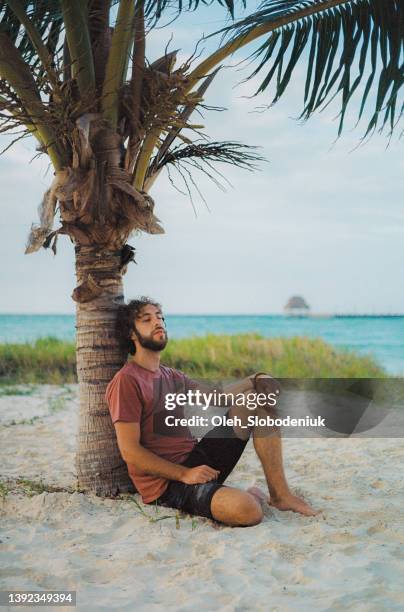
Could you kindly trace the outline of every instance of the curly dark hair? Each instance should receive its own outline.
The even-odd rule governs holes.
[[[161,304],[146,296],[142,296],[127,303],[121,306],[118,311],[117,322],[117,331],[122,347],[129,353],[133,355],[136,351],[136,347],[131,337],[134,327],[136,318],[138,317],[144,307],[148,305],[151,305],[162,310]]]

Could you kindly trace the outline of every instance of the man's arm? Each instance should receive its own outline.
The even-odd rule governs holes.
[[[255,383],[255,378],[257,375],[257,381],[259,381],[260,391],[268,393],[273,392],[279,387],[279,383],[274,378],[267,374],[263,373],[255,374],[254,374],[235,382],[224,385],[219,389],[215,386],[206,382],[193,380],[191,384],[193,389],[197,389],[203,393],[207,394],[215,390],[223,394],[228,394],[230,398],[226,399],[221,395],[220,400],[215,405],[213,402],[214,398],[212,398],[210,405],[223,406],[227,406],[232,405],[232,397],[242,393],[254,392],[257,391],[257,387]]]
[[[195,391],[199,391],[206,396],[215,391],[217,392],[215,396],[211,398],[209,405],[214,406],[219,406],[224,407],[232,404],[230,399],[231,395],[236,395],[240,393],[245,393],[254,390],[254,375],[241,380],[225,385],[216,385],[202,380],[190,379],[187,377],[188,384],[187,385],[188,389]],[[224,396],[225,394],[229,394],[229,398],[227,400]],[[221,397],[217,397],[219,393]]]
[[[254,391],[254,373],[253,375],[245,378],[239,381],[234,382],[223,386],[223,393],[237,395],[238,393],[242,393],[250,391]]]
[[[223,392],[236,394],[251,391],[259,391],[269,393],[280,392],[280,385],[278,381],[269,374],[260,371],[259,373],[253,374],[241,380],[223,387]]]
[[[128,464],[134,465],[136,469],[146,475],[146,474],[182,482],[186,484],[199,484],[208,482],[217,478],[219,472],[206,465],[198,466],[194,468],[189,468],[164,459],[140,445],[140,427],[139,423],[118,421],[114,423],[116,432],[118,444],[123,460]]]

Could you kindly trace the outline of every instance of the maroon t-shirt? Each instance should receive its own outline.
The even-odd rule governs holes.
[[[169,433],[167,429],[160,426],[164,417],[174,412],[165,410],[164,399],[166,393],[186,393],[188,389],[192,388],[192,381],[183,373],[174,369],[161,365],[157,372],[153,372],[140,366],[133,361],[129,361],[116,374],[109,384],[106,391],[106,398],[113,423],[119,421],[140,423],[141,436],[140,441],[141,445],[157,455],[174,463],[183,463],[197,442],[187,427]],[[159,497],[167,488],[169,481],[164,478],[140,474],[134,465],[127,463],[129,475],[145,503],[153,501]],[[176,408],[175,417],[183,417],[183,408]]]

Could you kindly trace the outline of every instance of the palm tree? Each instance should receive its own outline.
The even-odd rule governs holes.
[[[213,142],[200,138],[200,126],[189,122],[193,110],[204,107],[203,98],[225,58],[257,40],[261,45],[251,53],[256,66],[251,76],[266,71],[257,93],[261,93],[273,82],[276,102],[284,93],[297,65],[307,66],[302,118],[306,119],[336,96],[340,97],[340,132],[347,107],[356,89],[360,92],[359,120],[370,100],[374,101],[364,136],[386,127],[391,134],[402,115],[398,96],[403,76],[404,0],[264,0],[258,9],[248,13],[244,19],[234,20],[234,1],[219,1],[231,18],[229,26],[213,34],[222,34],[217,50],[198,64],[195,56],[178,66],[175,52],[165,52],[156,62],[147,62],[145,51],[147,36],[164,14],[198,9],[199,1],[135,0],[0,0],[0,116],[2,133],[18,128],[22,131],[18,138],[31,135],[38,140],[38,150],[50,158],[55,176],[40,206],[40,224],[32,227],[26,251],[30,254],[42,247],[55,249],[59,234],[69,235],[75,249],[77,284],[72,296],[76,303],[76,327],[77,369],[80,392],[80,420],[77,455],[79,488],[107,496],[132,487],[120,456],[104,398],[105,386],[126,358],[115,329],[117,313],[123,301],[122,278],[135,250],[126,241],[133,232],[142,231],[154,234],[163,232],[149,190],[164,166],[190,164],[211,172],[213,162],[222,161],[252,170],[260,156],[250,148],[236,142]],[[56,212],[60,218],[60,227],[52,228]],[[185,128],[194,139],[182,135]]]

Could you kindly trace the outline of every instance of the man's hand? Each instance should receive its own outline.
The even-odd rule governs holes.
[[[220,472],[206,465],[203,465],[192,468],[188,468],[185,474],[181,480],[184,483],[189,485],[206,483],[217,478]]]

